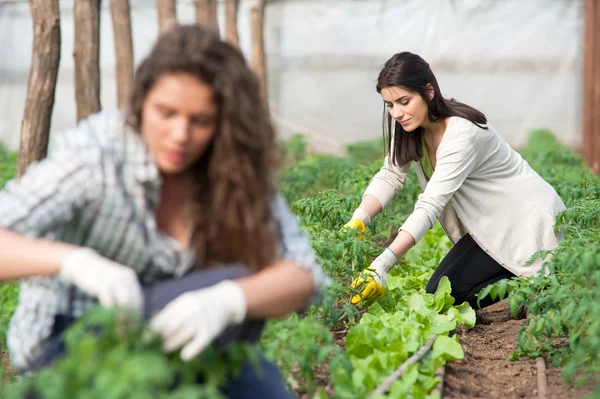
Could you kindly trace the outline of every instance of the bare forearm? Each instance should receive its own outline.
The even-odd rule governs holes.
[[[415,245],[415,240],[410,234],[403,230],[400,230],[399,233],[392,243],[388,247],[393,251],[397,258],[402,257],[406,252]]]
[[[39,275],[53,275],[58,273],[62,261],[66,256],[78,247],[72,245],[38,239],[32,239],[10,231],[5,229],[0,229],[0,281],[14,280]]]
[[[381,203],[378,199],[373,196],[369,195],[364,195],[361,202],[359,208],[365,211],[369,216],[371,220],[377,215],[383,211],[383,207]]]
[[[240,279],[236,281],[242,288],[245,294],[247,302],[247,317],[257,319],[263,318],[280,317],[302,308],[312,293],[313,289],[312,278],[307,270],[289,261],[281,260],[254,275]]]

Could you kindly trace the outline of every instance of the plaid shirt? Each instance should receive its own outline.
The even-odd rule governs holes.
[[[0,193],[0,226],[30,237],[44,238],[92,248],[105,257],[135,269],[143,285],[162,280],[180,277],[188,271],[195,262],[193,253],[159,230],[156,225],[155,214],[159,202],[161,181],[157,167],[139,135],[125,127],[123,116],[120,112],[103,112],[85,119],[74,129],[65,132],[53,139],[50,155],[47,159],[29,166],[24,176],[8,183]],[[78,317],[97,302],[94,298],[54,277],[38,276],[21,280],[19,304],[12,319],[8,334],[8,345],[11,361],[17,370],[22,370],[43,352],[50,336],[56,315],[69,315]],[[307,235],[302,232],[282,196],[278,195],[273,203],[274,215],[281,228],[279,257],[291,260],[305,268],[312,274],[315,290],[311,302],[316,302],[327,279],[313,252]]]

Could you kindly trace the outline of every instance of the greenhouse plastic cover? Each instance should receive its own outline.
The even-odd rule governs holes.
[[[504,138],[516,148],[524,145],[531,129],[548,127],[566,144],[578,150],[581,144],[584,0],[281,0],[268,3],[265,20],[265,42],[267,55],[270,105],[280,134],[284,138],[296,133],[303,133],[316,151],[342,153],[347,143],[380,138],[383,104],[375,89],[376,78],[385,60],[397,52],[410,51],[419,54],[431,65],[445,96],[456,98],[481,110]],[[27,78],[31,61],[32,23],[27,3],[10,1],[0,5],[0,140],[12,149],[17,147],[27,88]],[[71,127],[75,124],[73,65],[73,29],[72,2],[62,1],[61,6],[62,55],[52,125],[53,132]],[[108,2],[104,2],[101,17],[101,51],[102,107],[113,108],[116,103],[113,38]],[[132,20],[136,63],[146,54],[157,35],[157,18],[154,0],[138,1],[132,2]],[[249,58],[251,43],[247,1],[242,0],[239,18],[239,32],[242,49]],[[180,0],[177,5],[180,22],[193,22],[193,2]],[[224,5],[219,8],[222,31]]]

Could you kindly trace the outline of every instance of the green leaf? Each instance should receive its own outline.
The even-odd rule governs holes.
[[[433,347],[432,353],[434,357],[440,357],[448,361],[460,360],[464,358],[464,353],[460,344],[457,335],[451,338],[446,336],[438,336],[435,341]]]
[[[463,324],[465,328],[470,329],[474,327],[476,322],[476,315],[475,311],[468,302],[463,302],[462,304],[453,308],[459,313],[456,316],[458,321]]]
[[[447,276],[443,276],[440,280],[436,291],[434,295],[435,310],[443,314],[449,307],[453,305],[454,299],[451,295],[451,287],[450,282]]]

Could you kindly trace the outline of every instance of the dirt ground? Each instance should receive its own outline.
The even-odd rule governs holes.
[[[517,398],[538,398],[537,371],[535,360],[510,361],[505,359],[516,349],[516,342],[520,328],[524,325],[526,319],[514,320],[505,302],[501,302],[485,309],[477,311],[477,325],[470,331],[462,329],[457,330],[466,355],[464,360],[447,364],[443,395],[444,399],[456,398],[465,399],[485,398],[490,399],[500,398],[504,399]],[[591,391],[586,389],[575,389],[568,386],[562,381],[560,369],[552,368],[548,361],[547,376],[548,380],[547,399],[576,399],[585,397]]]

